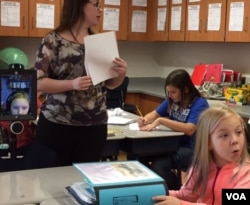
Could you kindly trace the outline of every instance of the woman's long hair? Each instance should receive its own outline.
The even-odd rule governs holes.
[[[89,1],[87,0],[64,0],[64,3],[61,11],[60,20],[60,25],[56,28],[55,29],[56,32],[61,32],[65,30],[70,30],[71,28],[79,19],[83,22],[85,18],[85,15],[83,11],[85,9],[83,9]],[[93,34],[93,32],[89,27],[89,33],[92,34]]]

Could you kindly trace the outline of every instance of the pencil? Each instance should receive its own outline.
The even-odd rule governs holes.
[[[138,106],[136,104],[136,108],[138,113],[142,118],[143,116]]]

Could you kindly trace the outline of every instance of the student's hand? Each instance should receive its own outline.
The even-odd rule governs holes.
[[[89,88],[92,84],[92,82],[91,77],[87,76],[81,76],[83,77],[79,77],[75,79],[74,78],[72,85],[74,90],[88,90]]]
[[[140,129],[140,131],[151,131],[155,129],[155,128],[154,124],[147,124],[141,127],[139,127]]]
[[[114,65],[111,69],[115,71],[120,75],[123,74],[121,75],[126,75],[127,69],[127,62],[124,60],[120,58],[116,57],[113,61]]]
[[[153,205],[181,205],[181,200],[178,199],[178,198],[171,196],[156,196],[152,198],[155,202],[156,201],[158,202]]]
[[[146,119],[148,118],[142,117],[141,116],[138,120],[138,124],[141,131],[150,131],[155,130],[155,129],[159,124],[160,126],[160,118],[155,119],[153,122],[149,123],[150,122]]]
[[[138,123],[138,125],[140,128],[143,127],[148,124],[147,119],[144,117],[139,117],[137,121]]]

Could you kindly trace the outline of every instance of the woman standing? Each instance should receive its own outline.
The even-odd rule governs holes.
[[[77,162],[99,161],[107,136],[107,117],[105,87],[112,89],[120,85],[126,75],[127,65],[123,59],[116,57],[113,61],[114,66],[110,68],[117,72],[118,77],[110,79],[97,85],[93,86],[91,78],[87,73],[84,64],[85,49],[84,42],[84,37],[95,33],[90,29],[99,23],[101,15],[101,10],[99,1],[83,0],[64,0],[64,4],[62,10],[60,24],[55,30],[47,34],[43,39],[38,51],[35,65],[38,75],[38,91],[47,94],[46,99],[41,108],[41,112],[38,123],[36,136],[40,142],[50,147],[57,152],[62,166],[70,165]]]

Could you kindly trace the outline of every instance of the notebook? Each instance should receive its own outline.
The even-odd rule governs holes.
[[[206,72],[205,81],[217,83],[220,83],[221,82],[222,74],[223,64],[207,64],[206,67]]]

